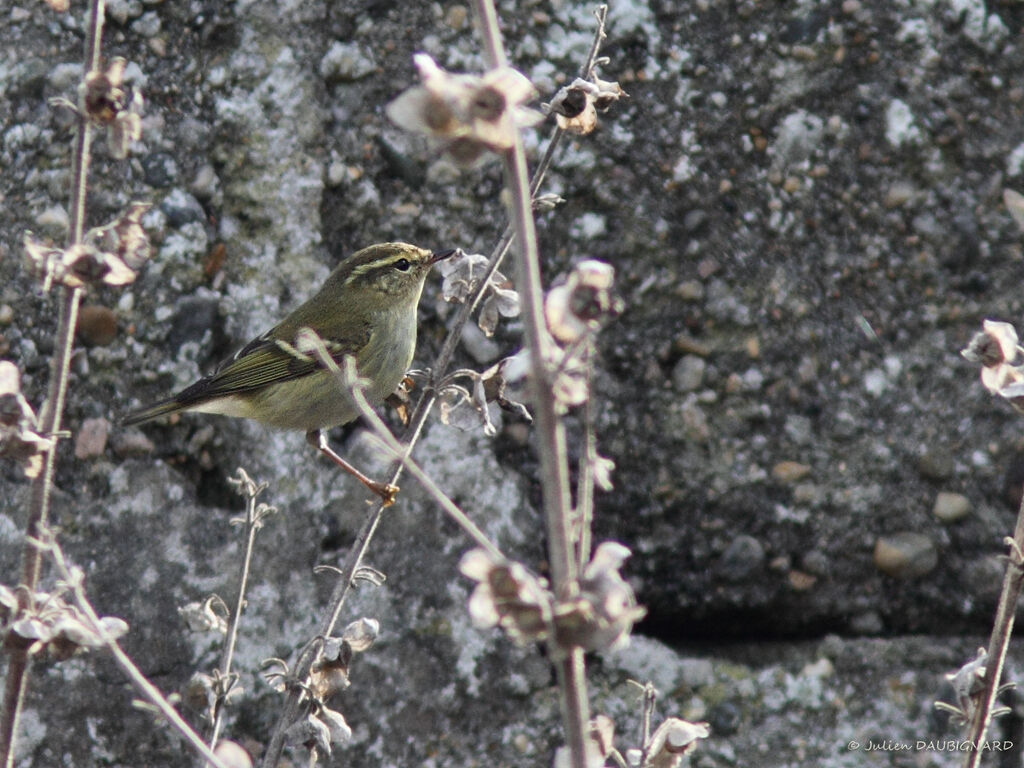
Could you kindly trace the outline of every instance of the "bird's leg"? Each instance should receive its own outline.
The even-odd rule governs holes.
[[[320,430],[312,430],[307,433],[306,438],[309,443],[338,466],[356,478],[366,487],[380,497],[385,507],[393,504],[399,490],[398,486],[374,481],[365,475],[344,459],[329,446],[326,435]]]

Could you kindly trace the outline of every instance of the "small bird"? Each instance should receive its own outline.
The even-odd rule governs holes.
[[[183,411],[210,413],[256,420],[277,428],[306,431],[309,442],[390,504],[398,488],[371,480],[331,450],[322,431],[355,420],[359,411],[330,373],[313,355],[302,352],[297,338],[301,330],[310,329],[322,339],[332,358],[340,363],[347,354],[355,359],[358,375],[367,382],[364,394],[370,403],[380,403],[397,388],[412,362],[416,344],[417,308],[426,277],[432,265],[457,253],[455,249],[433,252],[404,243],[382,243],[362,249],[342,261],[329,276],[320,290],[273,328],[252,340],[214,371],[173,396],[128,414],[121,422],[125,427]]]

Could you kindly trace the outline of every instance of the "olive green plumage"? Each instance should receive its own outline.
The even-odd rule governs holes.
[[[311,328],[323,339],[333,358],[340,362],[345,355],[354,356],[359,376],[367,381],[366,396],[371,403],[381,402],[396,389],[411,363],[416,344],[417,308],[427,273],[434,263],[453,254],[454,250],[434,253],[405,243],[383,243],[360,250],[342,261],[327,279],[321,289],[276,326],[250,342],[214,371],[174,396],[129,414],[122,423],[127,426],[185,410],[253,419],[278,428],[316,431],[353,421],[359,413],[328,372],[310,356],[296,352],[296,335],[301,328]]]

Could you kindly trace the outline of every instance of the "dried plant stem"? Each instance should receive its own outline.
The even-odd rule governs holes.
[[[526,159],[521,138],[516,132],[512,149],[502,155],[506,186],[511,195],[511,206],[518,250],[518,274],[527,344],[531,361],[530,385],[541,466],[541,481],[553,586],[556,597],[562,599],[572,596],[576,589],[577,572],[570,531],[572,514],[564,426],[557,412],[552,380],[546,364],[548,341],[543,313],[543,292]],[[562,655],[556,655],[563,724],[573,768],[586,768],[586,753],[589,712],[583,651],[577,647]],[[475,6],[488,63],[491,68],[502,67],[506,61],[498,27],[496,11],[492,0],[477,0]]]
[[[595,468],[597,460],[597,441],[594,426],[594,410],[592,397],[588,397],[583,406],[583,453],[579,461],[578,478],[574,524],[578,530],[576,556],[578,572],[582,573],[586,565],[590,561],[591,549],[591,527],[593,515]],[[592,384],[589,367],[587,373],[587,390],[590,391]]]
[[[88,621],[90,630],[101,638],[116,661],[142,696],[159,711],[164,718],[185,740],[194,750],[216,768],[226,768],[223,763],[179,714],[158,689],[143,674],[115,640],[110,637],[84,592],[80,576],[69,567],[62,551],[51,531],[45,527],[40,530],[40,538],[30,543],[42,553],[45,549],[52,557],[59,575],[69,586],[77,606]]]
[[[991,720],[1007,651],[1013,628],[1017,603],[1024,580],[1024,497],[1019,508],[1013,539],[1008,539],[1010,553],[993,628],[988,646],[983,694],[979,699],[971,720],[968,736],[969,743],[981,746]],[[964,764],[968,768],[977,768],[985,750],[977,748],[968,752]]]
[[[40,418],[40,433],[53,438],[53,443],[44,456],[42,472],[33,480],[26,531],[27,541],[22,554],[19,600],[21,610],[28,609],[38,581],[41,568],[41,553],[30,541],[38,539],[48,519],[57,445],[68,384],[71,354],[81,295],[81,289],[65,287],[58,323],[57,338],[51,368],[47,401]],[[0,753],[5,768],[11,768],[14,758],[14,744],[30,671],[30,661],[26,649],[16,649],[10,653],[5,684],[3,707],[0,713]],[[86,191],[92,135],[92,127],[85,115],[79,114],[72,161],[69,246],[82,241],[84,230]],[[104,13],[104,0],[92,0],[85,49],[85,75],[99,69]]]
[[[251,565],[256,535],[262,526],[262,515],[258,509],[256,500],[259,494],[267,486],[252,482],[241,468],[239,469],[240,485],[246,489],[246,513],[244,523],[246,531],[246,543],[239,578],[238,595],[228,625],[220,666],[222,680],[229,681],[234,652],[236,647],[242,612],[246,603],[245,596]],[[209,741],[210,750],[215,748],[223,726],[227,689],[222,697],[216,702],[214,720]]]

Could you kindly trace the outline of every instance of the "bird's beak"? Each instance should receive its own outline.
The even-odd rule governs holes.
[[[433,252],[428,263],[432,265],[438,262],[449,258],[457,254],[462,253],[461,249],[456,248],[454,249],[449,249]]]

